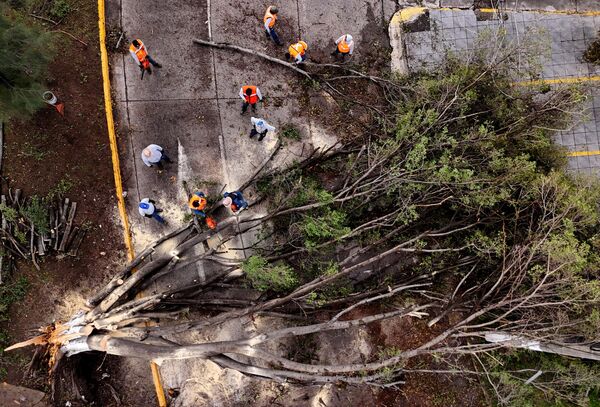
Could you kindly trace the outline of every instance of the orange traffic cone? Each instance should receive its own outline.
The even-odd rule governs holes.
[[[64,116],[64,104],[63,102],[59,102],[57,97],[51,92],[50,91],[46,91],[43,95],[43,100],[48,104],[55,107],[58,112],[62,116]]]

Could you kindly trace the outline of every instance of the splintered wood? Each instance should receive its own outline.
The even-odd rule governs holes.
[[[0,284],[2,284],[2,271],[12,270],[16,257],[31,260],[35,267],[39,269],[38,261],[39,257],[51,254],[63,253],[70,256],[76,256],[85,234],[85,229],[74,225],[77,203],[67,199],[41,199],[37,198],[27,199],[22,196],[22,189],[9,189],[8,195],[0,194],[0,240],[2,247],[0,254]]]

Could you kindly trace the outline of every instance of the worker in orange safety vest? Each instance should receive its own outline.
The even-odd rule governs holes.
[[[207,205],[207,201],[206,196],[203,192],[195,192],[190,198],[188,202],[188,206],[194,215],[198,215],[202,217],[206,217],[206,213],[204,211]]]
[[[208,203],[206,197],[205,193],[201,192],[196,192],[189,198],[188,205],[193,214],[205,218],[206,225],[211,229],[215,229],[218,223],[211,217],[206,215],[205,209]]]
[[[157,68],[163,67],[157,62],[149,55],[146,47],[140,39],[134,39],[129,47],[129,51],[132,57],[139,67],[142,73],[142,80],[146,70],[150,75],[152,72],[150,64],[151,65]]]
[[[285,55],[287,59],[294,61],[298,64],[304,62],[307,58],[306,52],[308,47],[307,43],[303,41],[299,40],[298,42],[289,46],[288,51]]]
[[[242,110],[241,114],[244,114],[247,110],[248,106],[251,106],[253,112],[256,112],[256,105],[258,101],[262,101],[262,96],[259,88],[255,86],[249,85],[245,85],[240,88],[239,94],[243,101]]]
[[[270,38],[279,46],[283,45],[278,36],[274,28],[275,24],[277,20],[278,12],[278,8],[275,6],[269,6],[266,11],[263,20],[264,27],[267,38]]]
[[[354,43],[352,35],[348,34],[340,36],[335,42],[336,44],[336,50],[330,54],[333,56],[336,56],[341,54],[343,58],[347,55],[352,55],[354,50]]]

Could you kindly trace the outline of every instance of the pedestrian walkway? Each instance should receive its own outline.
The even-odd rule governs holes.
[[[529,86],[544,83],[551,84],[580,82],[587,90],[590,96],[583,106],[583,113],[573,127],[555,134],[555,141],[565,146],[569,153],[569,168],[583,173],[600,174],[600,67],[582,61],[582,55],[589,44],[597,38],[600,27],[600,13],[575,14],[547,11],[543,12],[510,10],[420,9],[417,17],[413,17],[418,23],[408,25],[409,30],[404,36],[407,64],[410,71],[433,68],[438,65],[448,52],[457,53],[470,53],[478,47],[486,47],[486,41],[481,39],[497,33],[505,33],[507,39],[521,45],[533,37],[544,54],[540,60],[542,68],[540,76],[533,81],[528,80],[520,85]],[[525,66],[530,62],[524,57],[520,62]]]
[[[384,26],[395,11],[395,0],[369,0],[349,3],[346,7],[334,7],[319,0],[286,0],[279,2],[278,35],[287,46],[280,48],[265,38],[262,21],[266,5],[252,0],[141,1],[108,0],[108,26],[121,27],[128,37],[142,39],[149,52],[163,66],[141,80],[139,69],[129,54],[114,54],[111,61],[113,88],[129,217],[135,246],[138,252],[157,237],[175,229],[189,218],[187,207],[188,196],[181,182],[186,181],[191,190],[234,191],[248,179],[275,147],[279,134],[269,132],[262,141],[248,137],[251,127],[250,116],[263,117],[278,130],[290,125],[300,131],[300,142],[287,141],[274,166],[298,160],[313,148],[331,145],[334,141],[319,124],[310,119],[306,111],[311,106],[299,105],[298,96],[305,85],[300,77],[283,68],[254,57],[195,45],[193,38],[238,44],[283,59],[284,48],[301,37],[309,43],[311,56],[326,58],[335,47],[334,41],[342,34],[352,33],[357,44],[370,41],[374,28]],[[164,387],[179,388],[199,376],[206,385],[219,386],[223,382],[231,383],[232,391],[240,395],[254,385],[251,381],[199,359],[165,361],[160,368]],[[247,83],[260,87],[264,99],[255,113],[240,116],[241,102],[238,89]],[[175,163],[165,163],[163,171],[143,165],[141,151],[149,144],[159,144]],[[186,273],[180,273],[169,284],[189,285],[211,273],[209,266],[200,261]],[[168,226],[138,215],[138,202],[147,196],[155,200]],[[256,329],[249,321],[241,320],[233,326],[223,326],[213,333],[225,340],[242,332]],[[147,366],[127,361],[129,369],[139,376],[148,375]],[[207,339],[194,331],[185,341],[202,342]],[[260,207],[241,212],[243,216],[260,215]],[[241,239],[228,247],[239,249],[250,242]],[[357,61],[361,59],[361,49],[358,45],[354,53]],[[198,255],[215,243],[210,241],[208,247],[197,246]],[[236,250],[235,256],[243,256],[245,250]],[[220,387],[211,394],[222,392]],[[253,196],[244,196],[251,202]]]

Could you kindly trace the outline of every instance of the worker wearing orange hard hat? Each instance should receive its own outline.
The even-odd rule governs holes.
[[[335,41],[336,45],[336,49],[331,55],[333,56],[342,55],[343,58],[347,55],[352,56],[354,49],[354,43],[352,35],[346,34],[340,37]]]
[[[150,64],[151,65],[157,68],[163,67],[157,62],[149,55],[146,47],[143,42],[139,39],[134,39],[130,45],[129,50],[132,57],[137,64],[140,68],[142,72],[142,78],[143,80],[143,75],[147,70],[150,75],[152,72]]]
[[[278,36],[275,30],[275,25],[277,20],[278,14],[278,8],[275,6],[269,6],[267,9],[263,18],[263,22],[266,35],[267,38],[271,38],[279,46],[283,45]]]
[[[308,48],[308,44],[300,39],[297,43],[290,45],[286,54],[286,58],[293,61],[297,64],[304,62],[307,58],[306,52]]]

